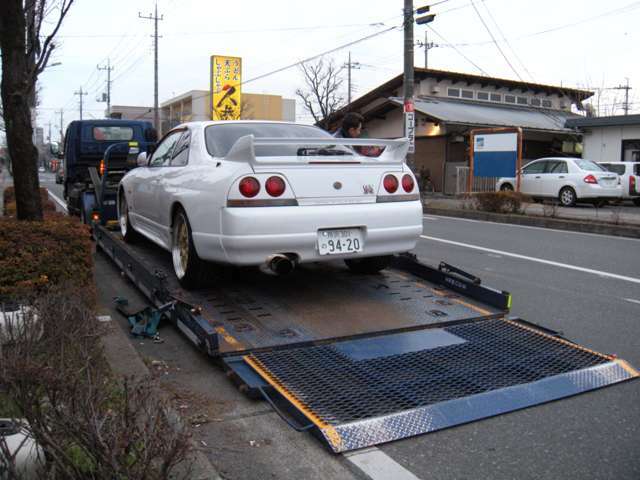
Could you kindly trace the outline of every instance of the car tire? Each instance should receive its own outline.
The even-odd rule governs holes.
[[[123,238],[126,243],[134,243],[139,240],[140,236],[134,229],[131,224],[130,219],[128,213],[128,206],[125,195],[121,192],[119,200],[118,218],[118,222],[120,227],[120,232]]]
[[[559,193],[559,201],[562,207],[571,207],[575,206],[577,198],[576,194],[574,189],[570,187],[563,187]]]
[[[514,189],[512,185],[508,183],[501,184],[500,191],[514,191]]]
[[[633,202],[635,206],[639,206],[640,208],[640,198],[635,198],[634,197]]]
[[[186,214],[183,209],[179,208],[176,212],[173,219],[171,234],[171,253],[174,272],[181,286],[189,290],[204,286],[206,278],[207,264],[199,258],[194,246],[191,227]]]
[[[374,274],[378,273],[382,270],[389,267],[394,257],[390,255],[388,256],[381,256],[361,258],[345,259],[344,261],[347,266],[352,272],[362,274]]]

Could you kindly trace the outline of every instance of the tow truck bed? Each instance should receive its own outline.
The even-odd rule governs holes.
[[[556,333],[520,319],[506,317],[511,301],[510,294],[483,286],[480,280],[444,264],[434,269],[407,255],[397,256],[391,268],[378,275],[354,275],[339,263],[304,266],[287,277],[271,277],[256,271],[239,271],[210,288],[190,293],[180,288],[173,275],[170,254],[146,241],[134,246],[126,245],[118,235],[97,224],[93,231],[98,244],[158,308],[172,301],[171,319],[194,344],[219,361],[232,379],[250,396],[266,399],[285,421],[298,430],[309,430],[337,453],[428,432],[570,396],[637,377],[638,372],[622,360],[576,345]]]

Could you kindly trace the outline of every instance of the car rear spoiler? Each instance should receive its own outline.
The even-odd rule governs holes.
[[[255,146],[287,146],[310,147],[329,147],[339,145],[350,147],[360,146],[365,147],[377,146],[384,147],[384,151],[378,156],[370,156],[356,155],[355,160],[360,163],[387,164],[402,164],[405,160],[409,145],[407,138],[391,139],[359,139],[337,138],[257,138],[252,134],[239,138],[233,145],[224,159],[230,161],[237,161],[248,162],[255,165],[263,165],[289,163],[300,163],[300,159],[305,158],[314,163],[353,163],[355,156],[331,155],[322,155],[322,162],[317,162],[320,155],[277,157],[262,156],[256,157]]]

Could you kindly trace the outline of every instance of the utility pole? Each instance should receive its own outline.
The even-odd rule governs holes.
[[[428,41],[428,31],[425,30],[425,38],[424,42],[418,41],[417,45],[420,47],[425,49],[424,54],[424,61],[425,67],[423,68],[427,69],[428,67],[428,51],[433,48],[438,47],[438,45],[432,42],[430,44]]]
[[[83,118],[83,96],[87,95],[87,91],[83,92],[82,87],[81,85],[79,91],[74,92],[74,95],[79,95],[80,100],[79,102],[79,106],[80,120],[84,119]]]
[[[155,2],[155,15],[142,16],[139,12],[139,18],[143,19],[152,20],[154,21],[154,92],[154,127],[160,132],[159,112],[158,107],[158,35],[158,21],[163,19],[163,14],[158,18],[157,1]]]
[[[351,102],[352,96],[352,84],[351,69],[359,69],[362,65],[358,62],[351,62],[351,53],[349,50],[348,57],[348,62],[342,66],[348,68],[348,104],[352,103]]]
[[[632,87],[629,86],[629,79],[630,78],[626,77],[626,85],[620,85],[616,87],[612,87],[612,89],[617,90],[625,90],[625,100],[623,106],[624,111],[624,115],[628,115],[629,113],[629,91]]]
[[[60,127],[59,125],[60,133],[60,143],[62,146],[63,142],[63,134],[64,136],[63,129],[63,116],[64,110],[62,109],[59,110],[54,113],[59,113],[60,117]]]
[[[414,159],[415,147],[415,121],[414,102],[413,98],[414,92],[414,36],[413,32],[414,18],[413,0],[404,0],[404,75],[403,82],[404,104],[404,113],[405,123],[404,134],[409,140],[409,148],[407,158],[407,163],[410,168],[415,169]],[[431,14],[415,19],[416,23],[420,25],[432,22],[435,18],[435,14]],[[430,6],[423,6],[415,10],[417,14],[422,15],[430,10]]]
[[[110,58],[107,59],[107,65],[103,66],[97,65],[97,69],[100,71],[107,71],[107,100],[106,98],[107,106],[107,118],[110,118],[111,110],[110,111],[111,101],[111,72],[115,68],[110,65]]]

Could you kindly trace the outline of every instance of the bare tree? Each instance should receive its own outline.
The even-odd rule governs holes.
[[[344,99],[339,93],[342,84],[342,80],[340,76],[341,67],[336,67],[333,61],[326,62],[321,58],[318,62],[302,64],[301,69],[306,87],[305,89],[297,89],[296,94],[302,101],[305,109],[312,115],[317,125],[326,130],[328,130],[333,114],[343,105]]]
[[[35,105],[35,86],[39,75],[44,70],[55,47],[54,39],[74,0],[1,0],[0,5],[0,50],[2,54],[2,80],[1,93],[8,149],[13,162],[14,185],[16,194],[17,216],[18,220],[42,220],[43,216],[39,193],[39,183],[37,169],[38,152],[33,143],[33,127],[31,117],[31,110]],[[46,18],[46,26],[51,28],[47,35],[43,35],[41,30]]]

